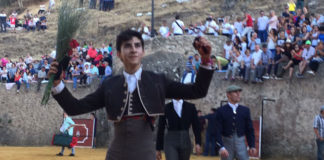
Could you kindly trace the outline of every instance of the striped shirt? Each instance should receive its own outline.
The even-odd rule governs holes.
[[[313,127],[317,129],[318,129],[318,130],[320,137],[324,137],[324,117],[320,116],[322,115],[317,115],[314,120],[314,124]]]

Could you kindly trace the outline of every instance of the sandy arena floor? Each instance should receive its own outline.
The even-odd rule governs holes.
[[[75,157],[71,157],[67,156],[71,153],[71,150],[67,149],[65,149],[65,155],[62,157],[57,157],[56,154],[62,149],[59,147],[0,147],[0,160],[104,160],[106,153],[107,150],[104,148],[89,149],[85,148],[76,148],[76,155]],[[191,155],[191,160],[219,160],[219,158],[214,157],[192,156]],[[163,157],[165,159],[164,154]]]

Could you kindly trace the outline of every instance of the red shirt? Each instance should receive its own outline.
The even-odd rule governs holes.
[[[103,59],[103,55],[101,54],[100,54],[93,60],[95,61],[99,61]]]
[[[10,23],[11,25],[15,25],[16,21],[16,19],[17,18],[13,17],[8,18],[10,19]]]
[[[88,56],[89,54],[90,58],[94,58],[92,59],[96,58],[97,54],[97,53],[96,49],[92,48],[91,47],[88,51]]]
[[[248,14],[247,17],[246,26],[249,27],[253,27],[253,21],[251,15]]]

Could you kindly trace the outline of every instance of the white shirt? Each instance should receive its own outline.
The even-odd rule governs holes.
[[[183,32],[182,28],[179,27],[179,25],[182,27],[184,27],[184,23],[180,20],[177,20],[173,22],[172,25],[173,33],[176,34],[183,34]]]
[[[278,20],[277,16],[274,16],[270,18],[269,23],[269,30],[273,29],[277,29]]]
[[[228,103],[229,105],[232,109],[234,114],[236,114],[236,111],[239,105],[237,104],[239,103],[233,104],[232,105],[229,101]]]
[[[266,30],[269,20],[270,19],[266,16],[262,16],[264,17],[259,17],[258,20],[258,30],[262,30],[260,31],[265,30]]]
[[[206,21],[205,26],[207,30],[207,33],[215,33],[217,29],[218,31],[219,29],[219,27],[213,19],[212,21],[208,22],[210,21]]]
[[[225,51],[225,57],[226,59],[230,59],[230,51],[231,51],[233,46],[231,45],[228,46],[227,44],[224,44],[224,47],[223,47]]]
[[[135,91],[137,85],[137,81],[141,79],[142,67],[140,67],[134,74],[130,74],[125,72],[124,70],[123,73],[123,74],[126,80],[126,82],[128,86],[128,90],[130,93],[134,92],[134,89]],[[61,93],[65,86],[63,82],[59,82],[61,83],[55,87],[52,88],[52,94],[55,95]]]
[[[128,90],[130,93],[134,92],[134,89],[135,91],[137,85],[137,81],[141,79],[142,67],[140,67],[134,74],[130,74],[124,71],[123,70],[123,74],[124,76],[128,86]]]
[[[169,33],[169,27],[165,26],[161,26],[159,30],[159,34],[160,33],[162,37],[168,37]]]
[[[310,47],[309,49],[305,48],[304,48],[302,56],[305,60],[310,60],[308,59],[315,55],[315,48],[311,46]]]
[[[243,31],[244,27],[242,22],[234,22],[234,26],[237,30],[239,34],[240,32],[240,35]]]
[[[252,57],[252,58],[254,61],[254,65],[257,66],[257,65],[260,61],[262,57],[262,50],[258,49],[260,50],[253,52]]]
[[[178,100],[172,99],[173,104],[174,108],[174,109],[179,117],[181,118],[181,114],[182,110],[183,100],[181,99],[182,100]]]

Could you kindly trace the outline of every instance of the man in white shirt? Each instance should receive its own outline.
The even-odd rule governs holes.
[[[6,32],[6,24],[7,26],[6,22],[7,16],[4,11],[3,9],[0,13],[0,32]]]
[[[174,18],[176,19],[172,24],[172,32],[174,36],[179,35],[183,35],[184,33],[185,26],[183,22],[180,20],[180,16],[178,15]]]
[[[266,42],[267,38],[267,28],[269,20],[269,18],[268,17],[264,15],[264,11],[261,11],[260,14],[260,16],[257,21],[258,31],[258,36],[261,40],[262,43]]]
[[[305,42],[305,46],[303,51],[302,58],[303,59],[299,64],[299,69],[300,69],[298,74],[297,75],[296,74],[297,78],[302,78],[302,74],[303,74],[306,68],[309,63],[313,58],[315,55],[315,48],[311,46],[311,42],[312,41],[308,40]]]
[[[212,16],[210,16],[206,19],[205,28],[206,28],[205,33],[208,35],[213,35],[217,36],[218,35],[219,27],[213,19]]]
[[[170,34],[169,27],[167,25],[167,21],[165,20],[163,20],[163,25],[160,27],[159,32],[161,36],[167,38]]]
[[[251,66],[252,78],[252,83],[258,82],[262,82],[261,78],[262,76],[262,59],[261,61],[262,55],[262,50],[261,50],[259,45],[257,44],[256,43],[255,50],[252,54]]]

